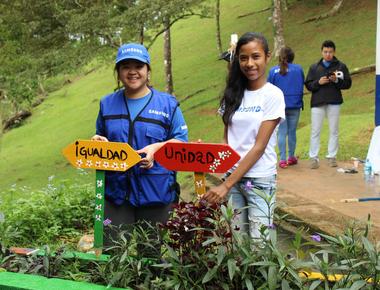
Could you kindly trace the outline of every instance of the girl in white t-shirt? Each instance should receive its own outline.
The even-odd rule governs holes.
[[[276,170],[277,156],[275,151],[277,127],[281,120],[285,120],[285,106],[283,93],[280,89],[266,81],[265,71],[270,59],[270,54],[267,41],[264,36],[258,33],[248,32],[239,39],[229,73],[225,90],[221,100],[221,107],[220,112],[225,126],[224,141],[240,154],[241,158],[227,174],[225,180],[221,185],[211,188],[203,197],[210,202],[218,202],[223,200],[228,194],[235,209],[240,209],[245,207],[238,216],[240,231],[249,233],[252,238],[260,238],[262,225],[270,226],[272,222],[276,187]]]

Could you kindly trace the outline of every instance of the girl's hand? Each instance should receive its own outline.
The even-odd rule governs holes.
[[[221,184],[215,187],[210,188],[209,190],[202,198],[206,200],[211,203],[217,203],[223,201],[224,197],[225,198],[229,191],[229,189],[224,183]]]
[[[145,157],[141,159],[140,163],[140,167],[145,169],[149,169],[153,167],[154,163],[154,154],[161,146],[161,144],[157,143],[153,144],[151,144],[141,149],[136,151],[139,154],[145,154]]]
[[[106,137],[99,135],[95,135],[90,139],[93,141],[103,141],[108,142],[108,139]]]

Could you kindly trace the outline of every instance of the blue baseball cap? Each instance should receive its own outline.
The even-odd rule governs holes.
[[[116,58],[116,64],[120,62],[121,61],[129,59],[134,59],[150,65],[150,58],[149,54],[147,50],[143,45],[134,43],[128,43],[130,44],[125,44],[121,46],[118,50],[118,52]]]

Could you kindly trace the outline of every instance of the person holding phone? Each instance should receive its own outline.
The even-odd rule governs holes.
[[[310,163],[310,168],[315,169],[319,168],[320,133],[325,116],[327,117],[329,126],[329,136],[327,158],[329,166],[333,167],[337,166],[336,158],[338,151],[339,144],[338,140],[339,136],[339,122],[340,108],[343,101],[341,90],[349,89],[352,83],[349,71],[345,64],[335,57],[336,48],[334,42],[330,40],[326,40],[322,44],[321,48],[322,58],[316,63],[310,66],[305,83],[306,88],[312,93],[311,98],[311,132],[309,153]]]

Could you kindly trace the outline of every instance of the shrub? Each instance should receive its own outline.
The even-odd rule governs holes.
[[[75,237],[92,227],[93,222],[94,194],[92,185],[86,185],[72,184],[66,181],[60,181],[55,184],[51,183],[41,190],[37,191],[30,191],[26,187],[17,188],[13,187],[0,195],[4,198],[0,204],[0,210],[4,215],[4,219],[0,224],[0,240],[4,245],[19,246],[36,246],[44,244],[51,244],[55,243],[60,239],[70,239]],[[13,195],[22,196],[22,198],[12,199]]]
[[[277,229],[273,226],[261,228],[261,239],[253,240],[233,226],[233,221],[238,212],[233,210],[231,204],[211,205],[204,202],[195,202],[187,203],[181,202],[174,209],[173,215],[167,222],[158,228],[144,224],[133,225],[129,228],[117,228],[118,236],[113,246],[106,251],[112,254],[108,262],[69,261],[63,259],[63,249],[58,249],[56,256],[51,254],[49,248],[45,248],[45,256],[19,257],[10,254],[8,250],[0,245],[0,266],[12,271],[20,271],[26,273],[34,273],[51,277],[62,277],[118,287],[130,287],[135,289],[285,289],[378,289],[380,266],[380,244],[373,245],[368,238],[368,227],[363,230],[351,225],[345,233],[335,236],[331,236],[319,233],[312,235],[312,241],[304,242],[301,238],[301,231],[297,232],[291,244],[293,248],[283,251],[278,244]],[[312,278],[310,272],[318,272],[320,277]],[[10,234],[14,228],[9,224],[7,228]],[[157,239],[159,232],[163,240]],[[50,189],[41,192],[57,191]],[[153,254],[146,258],[148,252]],[[61,217],[63,226],[65,219]],[[71,190],[76,186],[70,185]]]

